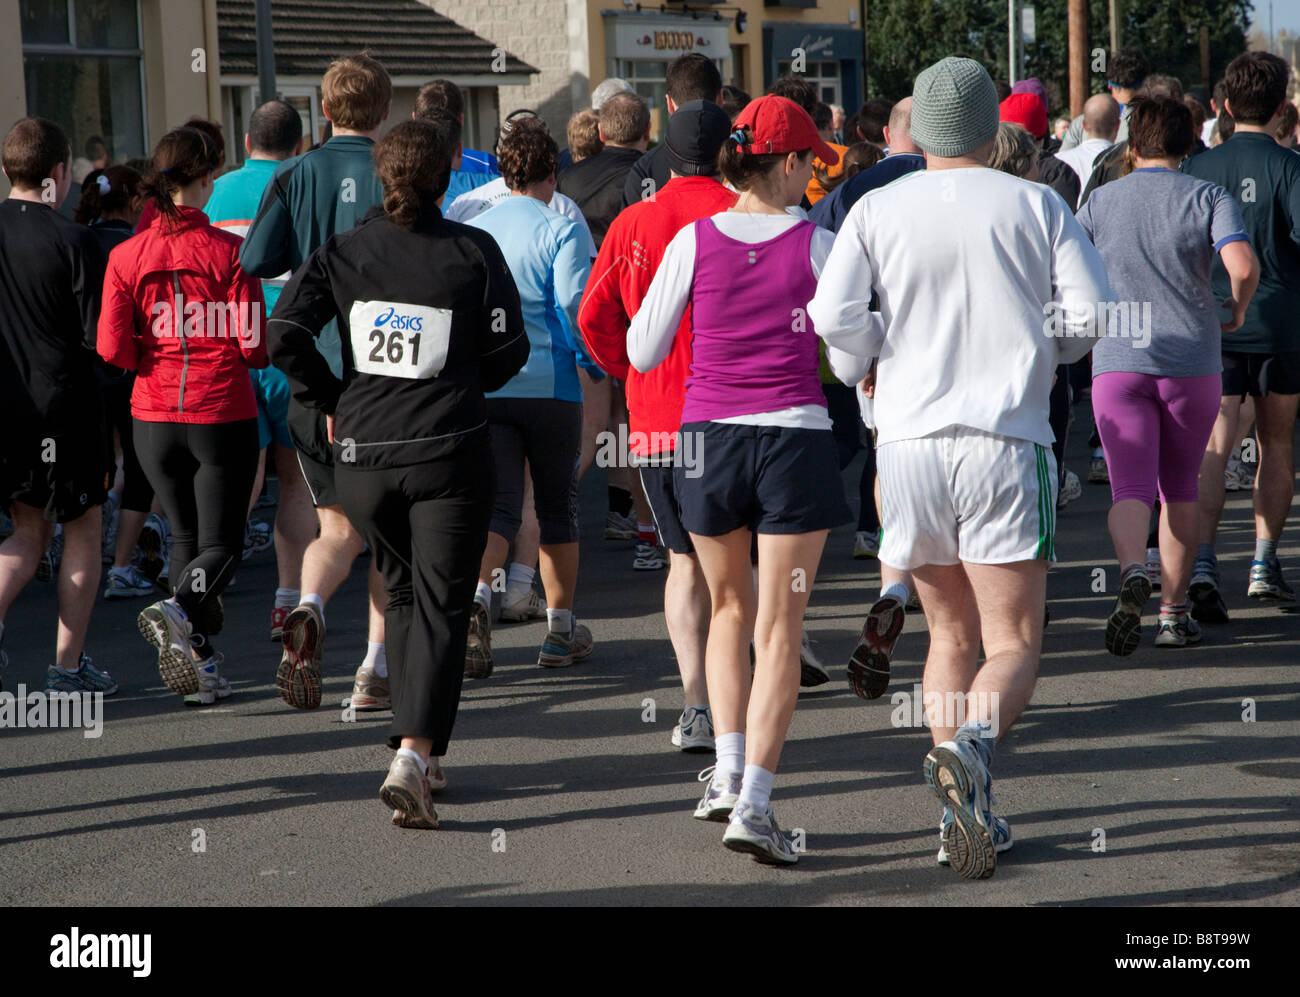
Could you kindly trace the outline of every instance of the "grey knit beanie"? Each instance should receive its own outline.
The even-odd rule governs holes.
[[[988,73],[980,63],[966,58],[948,57],[920,72],[915,81],[911,123],[911,138],[927,154],[948,158],[961,157],[995,138],[999,123],[999,107],[996,88]]]

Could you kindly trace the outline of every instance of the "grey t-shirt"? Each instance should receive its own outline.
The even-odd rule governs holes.
[[[1221,372],[1221,311],[1210,284],[1211,263],[1221,248],[1231,241],[1248,240],[1236,202],[1222,186],[1163,168],[1143,168],[1095,190],[1076,216],[1103,258],[1116,298],[1115,305],[1098,307],[1098,321],[1106,326],[1093,351],[1093,375],[1116,371],[1171,377],[1196,377]]]

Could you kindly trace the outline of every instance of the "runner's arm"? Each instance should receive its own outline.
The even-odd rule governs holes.
[[[330,319],[339,319],[341,334],[346,326],[346,317],[339,316],[324,263],[328,243],[313,254],[286,284],[271,319],[267,323],[267,349],[271,362],[286,374],[294,397],[303,405],[330,414],[334,413],[344,385],[334,375],[324,357],[316,348],[315,339]]]
[[[110,260],[104,279],[101,306],[98,320],[96,350],[107,363],[128,370],[134,370],[138,368],[140,352],[135,336],[136,326],[136,303],[130,291],[124,284],[114,261]],[[145,322],[151,324],[154,316],[145,316]],[[171,331],[168,325],[167,334]]]
[[[687,225],[670,241],[648,291],[630,325],[627,337],[627,353],[631,366],[642,373],[647,373],[665,359],[670,353],[688,302],[693,281],[696,246],[694,225]]]

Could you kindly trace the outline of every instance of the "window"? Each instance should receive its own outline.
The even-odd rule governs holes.
[[[614,76],[622,77],[632,84],[637,94],[647,102],[651,115],[651,141],[656,142],[661,140],[667,119],[666,84],[667,61],[628,59],[616,59],[614,63]],[[726,80],[725,67],[720,60],[713,60],[717,63]]]
[[[802,76],[816,89],[820,101],[827,104],[841,104],[841,63],[833,60],[813,60],[806,63]],[[792,60],[783,60],[778,63],[778,75],[791,72]]]
[[[103,140],[109,163],[147,154],[144,115],[139,0],[20,0],[27,114],[49,118],[62,125],[72,144],[74,159],[93,161],[102,153],[96,151],[94,139]]]

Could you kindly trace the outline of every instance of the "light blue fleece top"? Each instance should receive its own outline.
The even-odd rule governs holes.
[[[502,251],[518,289],[531,352],[525,367],[504,387],[486,397],[519,398],[543,398],[580,402],[583,396],[576,367],[594,368],[577,333],[577,312],[591,269],[586,233],[574,221],[552,210],[532,196],[512,196],[467,223],[490,233]]]

